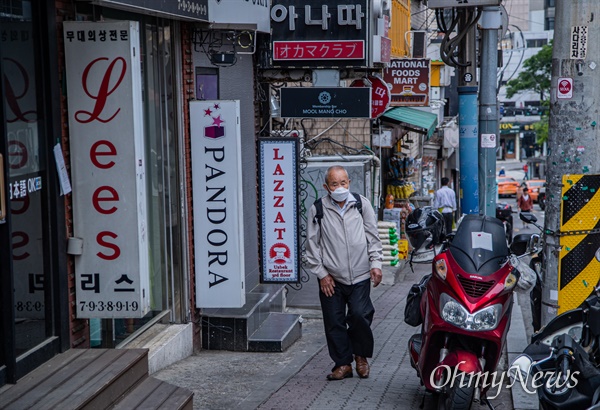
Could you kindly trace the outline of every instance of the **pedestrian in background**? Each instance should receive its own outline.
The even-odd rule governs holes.
[[[443,177],[441,180],[441,188],[436,191],[434,199],[434,208],[440,209],[444,219],[446,229],[446,233],[451,233],[453,224],[454,212],[456,209],[456,193],[449,185],[449,178]]]
[[[533,209],[533,201],[531,197],[528,193],[528,191],[529,191],[527,186],[523,187],[523,191],[522,195],[518,198],[517,203],[517,205],[521,212],[531,212]],[[522,223],[523,227],[528,227],[528,225],[524,222]]]
[[[382,244],[379,238],[376,216],[369,200],[362,196],[355,197],[349,190],[350,180],[347,172],[342,166],[332,166],[327,170],[324,187],[329,194],[314,203],[308,212],[307,243],[307,265],[311,272],[317,276],[320,290],[319,294],[328,349],[330,356],[335,364],[331,373],[327,375],[327,380],[339,380],[353,376],[352,366],[353,358],[356,363],[356,371],[359,377],[368,378],[370,370],[367,358],[373,357],[374,341],[371,325],[375,310],[370,297],[371,281],[374,287],[378,286],[382,279]],[[359,199],[361,208],[357,208]]]
[[[506,167],[502,166],[498,174],[499,177],[504,177],[506,175],[505,168]]]

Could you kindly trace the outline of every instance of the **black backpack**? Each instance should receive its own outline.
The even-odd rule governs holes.
[[[316,213],[313,222],[315,223],[319,223],[319,227],[321,225],[321,221],[323,217],[323,209],[322,198],[318,198],[314,203],[314,205],[316,209]],[[362,216],[362,201],[359,193],[351,193],[354,197],[356,200],[355,206],[361,216]]]

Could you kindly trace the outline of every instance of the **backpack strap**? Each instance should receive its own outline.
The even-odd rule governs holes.
[[[316,209],[316,213],[314,218],[313,223],[318,223],[320,228],[321,224],[321,221],[323,217],[323,209],[322,198],[318,198],[314,203],[314,205]]]
[[[359,193],[353,193],[352,194],[356,200],[356,202],[355,206],[361,216],[362,216],[362,201]]]

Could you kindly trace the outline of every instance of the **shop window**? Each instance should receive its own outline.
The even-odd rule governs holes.
[[[214,68],[209,68],[197,67],[195,80],[196,80],[196,100],[217,100],[219,95],[219,91],[218,86],[219,82],[218,75],[218,69]]]

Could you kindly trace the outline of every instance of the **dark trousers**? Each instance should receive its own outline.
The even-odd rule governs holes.
[[[444,219],[446,229],[446,233],[450,233],[452,232],[453,218],[453,212],[447,212],[442,214]]]
[[[319,290],[320,299],[323,315],[324,326],[329,353],[336,366],[349,365],[353,362],[353,355],[372,357],[374,346],[373,334],[370,326],[374,315],[374,308],[370,296],[370,279],[353,285],[346,285],[336,282],[334,296],[328,297]]]

